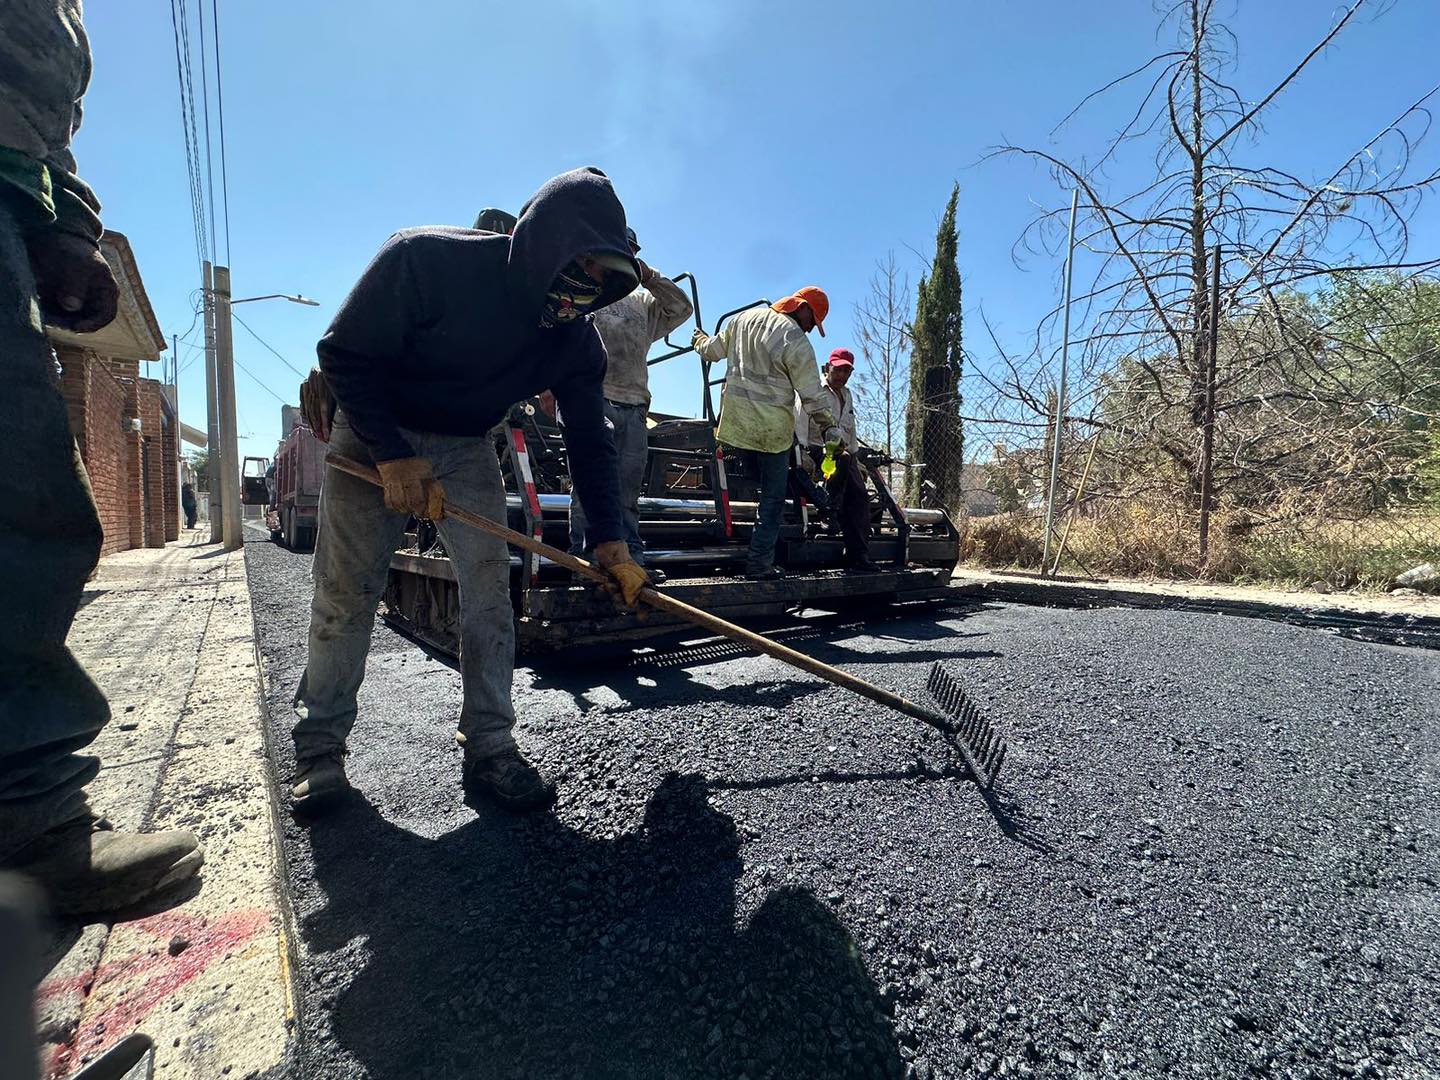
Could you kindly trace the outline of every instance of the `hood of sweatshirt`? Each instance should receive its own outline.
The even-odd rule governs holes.
[[[625,212],[606,175],[595,167],[587,167],[563,173],[546,182],[523,206],[511,236],[508,263],[511,285],[518,299],[538,316],[558,272],[579,255],[600,253],[613,257],[606,262],[622,260],[631,275],[615,269],[608,274],[597,308],[605,306],[633,291],[640,276],[627,240]]]

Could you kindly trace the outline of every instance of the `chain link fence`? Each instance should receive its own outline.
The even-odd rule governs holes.
[[[1434,589],[1437,580],[1419,568],[1440,565],[1440,501],[1424,477],[1424,450],[1391,435],[1333,430],[1288,431],[1286,418],[1229,417],[1216,424],[1214,488],[1204,550],[1199,495],[1190,463],[1199,458],[1202,430],[1158,432],[1135,420],[1133,395],[1111,382],[1075,393],[1062,424],[1053,504],[1049,497],[1054,435],[1054,389],[1032,397],[1000,392],[980,377],[966,377],[962,497],[946,504],[962,530],[962,561],[989,568],[1101,578],[1109,576],[1279,584],[1322,591],[1407,586]],[[908,473],[918,505],[936,505],[927,476],[955,464],[919,461]],[[1282,459],[1259,475],[1246,458],[1265,439],[1275,444],[1267,452]]]

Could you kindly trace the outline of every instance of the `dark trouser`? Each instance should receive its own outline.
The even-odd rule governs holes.
[[[194,529],[196,524],[197,516],[197,508],[194,506],[186,506],[184,510],[186,525],[186,529]]]
[[[837,460],[837,470],[825,483],[832,511],[836,516],[842,532],[848,562],[854,564],[867,560],[870,531],[870,509],[865,481],[858,461],[852,453],[843,453]],[[810,448],[809,453],[817,465],[823,460],[824,448]]]
[[[604,415],[611,423],[617,452],[622,514],[626,535],[625,539],[632,558],[637,564],[644,565],[645,553],[640,533],[639,502],[648,459],[647,406],[605,400]],[[594,546],[586,537],[588,522],[579,499],[572,496],[570,507],[570,554],[583,556],[593,551]]]
[[[762,573],[774,567],[776,546],[780,535],[787,492],[791,449],[775,453],[747,450],[743,452],[749,464],[753,464],[759,486],[759,500],[756,521],[748,551],[746,573]]]
[[[357,695],[363,679],[375,614],[386,583],[390,558],[404,535],[407,515],[386,509],[379,487],[332,469],[325,477],[320,503],[317,544],[312,566],[314,584],[307,664],[295,697],[296,724],[293,729],[297,760],[344,749],[357,717]],[[487,757],[514,748],[511,690],[514,661],[514,624],[509,589],[510,558],[504,541],[446,518],[436,524],[458,582],[460,605],[460,668],[463,698],[456,736],[470,757]],[[448,497],[497,521],[505,521],[505,491],[493,443],[486,437],[454,436],[401,430],[418,455],[429,460]],[[364,462],[370,453],[351,427],[342,409],[334,419],[330,447],[338,453]]]
[[[66,408],[56,384],[54,355],[43,332],[27,250],[13,213],[0,195],[0,429],[6,436],[9,465],[0,471],[0,593],[5,607],[0,622],[0,861],[12,855],[38,835],[87,812],[83,788],[99,771],[99,759],[77,753],[94,739],[110,716],[106,699],[64,644],[88,577],[97,564],[102,536],[93,496],[69,426]]]

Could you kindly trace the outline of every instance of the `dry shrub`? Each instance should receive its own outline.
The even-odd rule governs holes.
[[[1042,558],[1043,524],[1022,513],[1017,512],[968,519],[961,540],[962,559],[984,566],[1004,568],[1015,567],[1038,568]]]
[[[1138,577],[1192,578],[1200,575],[1197,540],[1198,528],[1195,513],[1178,502],[1161,497],[1107,502],[1077,520],[1071,530],[1064,560],[1082,571]],[[1211,545],[1211,566],[1226,563],[1231,556],[1223,510],[1212,516]]]
[[[1153,496],[1091,503],[1071,527],[1061,566],[1062,572],[1144,578],[1197,579],[1306,587],[1319,581],[1334,589],[1389,587],[1396,575],[1423,562],[1440,562],[1440,514],[1414,512],[1397,515],[1376,515],[1359,520],[1339,520],[1275,502],[1267,521],[1223,501],[1212,515],[1208,561],[1202,566],[1198,557],[1198,514],[1180,500]],[[1040,568],[1044,520],[1037,514],[1019,512],[970,520],[962,535],[962,558],[987,567]],[[1065,529],[1064,518],[1057,522],[1057,534]]]
[[[1397,575],[1423,562],[1440,562],[1440,515],[1413,513],[1409,514],[1375,516],[1360,520],[1281,520],[1258,528],[1245,542],[1243,558],[1230,580],[1285,583],[1303,586],[1320,581],[1335,589],[1355,587],[1382,589],[1389,587]]]

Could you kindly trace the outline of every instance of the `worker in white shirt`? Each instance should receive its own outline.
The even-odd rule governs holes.
[[[594,315],[594,323],[608,354],[608,365],[603,387],[605,417],[612,427],[617,450],[622,507],[628,548],[637,565],[645,566],[645,552],[640,533],[639,503],[648,461],[648,411],[651,400],[647,359],[650,347],[686,321],[694,309],[681,288],[637,257],[641,247],[632,227],[625,232],[640,271],[640,288]],[[587,556],[593,546],[586,540],[587,521],[579,499],[572,497],[570,512],[570,554]],[[656,569],[647,568],[653,583],[661,584],[664,575]]]
[[[854,355],[849,349],[836,348],[822,369],[823,393],[828,403],[827,410],[835,419],[840,432],[840,449],[834,453],[835,470],[825,481],[831,509],[837,518],[844,538],[847,572],[862,573],[879,571],[879,567],[869,559],[870,507],[864,477],[856,456],[859,444],[852,392],[846,386],[854,368]],[[818,468],[826,457],[825,432],[807,412],[797,397],[795,409],[795,431],[797,439]]]

